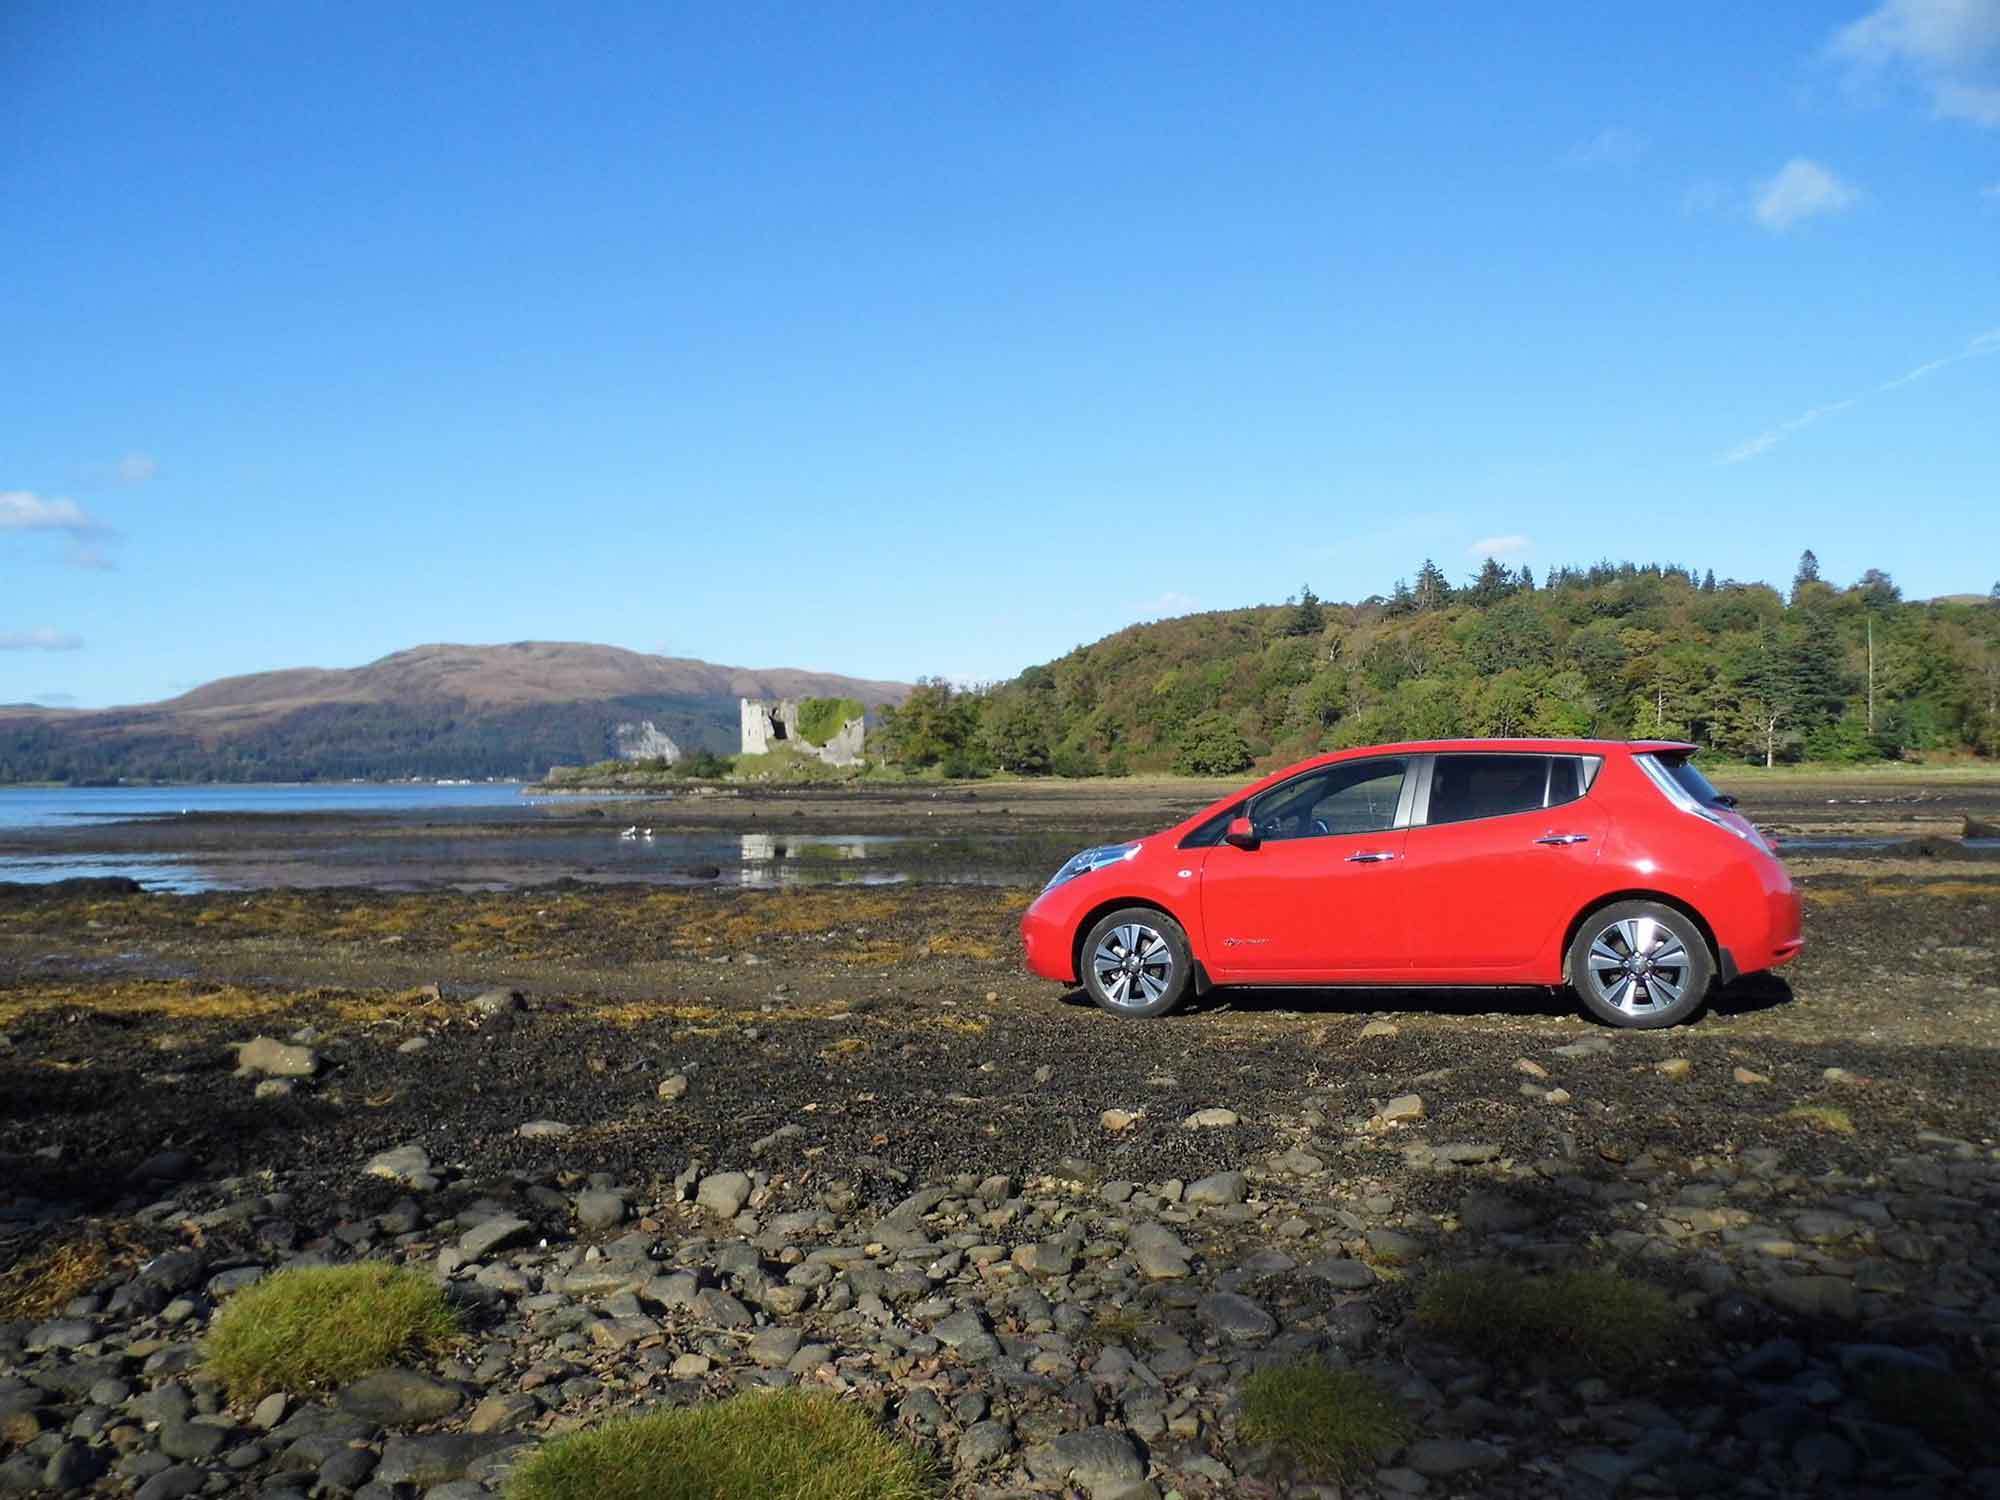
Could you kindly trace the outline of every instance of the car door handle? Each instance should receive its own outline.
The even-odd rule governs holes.
[[[1375,863],[1391,861],[1397,857],[1393,852],[1381,851],[1361,851],[1347,856],[1347,862],[1356,863]]]
[[[1589,835],[1582,833],[1561,833],[1549,832],[1533,842],[1541,845],[1564,846],[1578,844],[1589,841]]]

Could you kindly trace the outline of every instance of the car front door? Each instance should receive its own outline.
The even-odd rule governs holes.
[[[1421,983],[1536,981],[1528,968],[1586,899],[1608,820],[1586,794],[1593,765],[1590,757],[1528,754],[1440,753],[1429,763],[1405,850],[1411,902],[1410,933],[1411,980]]]
[[[1217,981],[1307,982],[1338,978],[1397,978],[1408,961],[1402,892],[1404,839],[1415,790],[1410,757],[1378,757],[1318,767],[1262,793],[1245,807],[1257,841],[1250,849],[1219,843],[1204,852],[1201,880],[1202,917],[1211,974]]]

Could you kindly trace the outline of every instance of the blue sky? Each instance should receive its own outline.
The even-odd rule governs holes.
[[[994,680],[1141,618],[1281,599],[1305,581],[1331,599],[1385,591],[1429,555],[1462,576],[1488,547],[1515,564],[1654,557],[1782,583],[1807,545],[1836,582],[1882,566],[1914,596],[1988,589],[2000,574],[2000,0],[1747,6],[794,6],[13,3],[0,27],[0,701],[143,702],[228,672],[359,663],[418,642],[573,638],[747,665]]]

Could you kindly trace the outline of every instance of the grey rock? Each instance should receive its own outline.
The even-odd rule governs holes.
[[[1446,1477],[1470,1471],[1492,1468],[1504,1462],[1505,1455],[1490,1443],[1470,1439],[1430,1438],[1412,1442],[1404,1456],[1405,1464],[1420,1474],[1435,1478]]]
[[[1802,1317],[1853,1321],[1858,1315],[1858,1301],[1852,1281],[1832,1275],[1804,1275],[1777,1280],[1767,1287],[1766,1294],[1771,1302]]]
[[[540,1411],[540,1404],[533,1396],[523,1393],[489,1395],[477,1405],[467,1419],[464,1430],[476,1435],[514,1431],[534,1418]]]
[[[391,1367],[360,1378],[342,1391],[337,1402],[343,1411],[387,1427],[417,1425],[438,1421],[463,1405],[463,1394],[458,1388],[412,1370]]]
[[[1276,1320],[1255,1301],[1236,1293],[1218,1292],[1202,1298],[1197,1310],[1203,1322],[1224,1338],[1236,1343],[1257,1343],[1270,1338],[1277,1330]]]
[[[697,1186],[696,1200],[699,1205],[722,1219],[732,1219],[741,1212],[751,1193],[752,1183],[748,1175],[741,1172],[723,1172],[705,1176]]]
[[[60,1445],[48,1458],[42,1471],[42,1481],[49,1491],[59,1494],[80,1491],[96,1479],[104,1467],[101,1455],[84,1442],[73,1440]]]
[[[1216,1206],[1242,1203],[1248,1197],[1248,1180],[1244,1173],[1237,1170],[1209,1175],[1187,1186],[1183,1196],[1188,1204]]]
[[[759,1332],[749,1342],[747,1353],[753,1362],[765,1368],[781,1368],[789,1364],[803,1343],[803,1335],[799,1329],[787,1327],[774,1327]]]
[[[618,1193],[606,1191],[589,1191],[579,1195],[576,1202],[576,1216],[580,1225],[587,1229],[600,1230],[614,1227],[624,1221],[627,1208],[626,1200]]]
[[[550,1119],[539,1119],[525,1122],[516,1129],[516,1136],[525,1139],[550,1139],[563,1137],[574,1133],[575,1127],[567,1123]]]
[[[1376,1118],[1384,1123],[1404,1123],[1425,1118],[1425,1103],[1421,1096],[1416,1094],[1407,1094],[1390,1099],[1378,1112]]]
[[[370,1159],[363,1168],[365,1174],[413,1186],[435,1186],[436,1181],[427,1152],[419,1145],[412,1143],[379,1153]]]
[[[188,1464],[178,1464],[152,1475],[139,1487],[134,1500],[182,1500],[199,1492],[206,1485],[207,1475],[204,1470]]]
[[[172,1419],[162,1423],[158,1436],[158,1445],[170,1458],[191,1461],[213,1458],[232,1442],[233,1434],[231,1428],[193,1419]]]
[[[1331,1287],[1338,1290],[1361,1290],[1375,1283],[1376,1277],[1372,1269],[1364,1263],[1344,1256],[1325,1258],[1311,1262],[1304,1269],[1303,1275],[1326,1282]]]
[[[1390,1265],[1407,1264],[1419,1258],[1423,1250],[1422,1242],[1407,1234],[1390,1229],[1372,1229],[1365,1233],[1364,1238],[1369,1250],[1378,1259]]]
[[[1450,1143],[1434,1147],[1432,1154],[1435,1160],[1457,1165],[1469,1165],[1486,1163],[1498,1159],[1501,1154],[1500,1146],[1489,1143]]]
[[[427,1487],[444,1484],[465,1477],[468,1468],[477,1460],[519,1444],[523,1439],[513,1434],[469,1434],[462,1433],[390,1438],[385,1444],[374,1478],[377,1483],[394,1486],[405,1484]]]
[[[509,1014],[522,1010],[524,998],[519,991],[505,988],[493,988],[485,991],[474,997],[470,1003],[472,1010],[484,1019]]]
[[[87,1318],[57,1318],[34,1326],[29,1332],[27,1343],[29,1348],[75,1350],[95,1340],[98,1335],[97,1323]]]
[[[689,1087],[689,1081],[685,1074],[674,1074],[662,1080],[657,1089],[657,1097],[663,1101],[671,1102],[685,1096]]]
[[[986,1320],[976,1309],[966,1308],[942,1318],[932,1326],[931,1334],[947,1347],[955,1349],[972,1339],[980,1338],[988,1333]]]
[[[287,1078],[311,1077],[318,1072],[322,1064],[319,1054],[309,1046],[284,1043],[268,1036],[259,1036],[239,1046],[237,1062],[240,1070]]]
[[[377,1456],[372,1450],[344,1445],[326,1457],[316,1471],[316,1483],[323,1489],[339,1493],[348,1493],[357,1490],[370,1479],[377,1466]]]
[[[477,1225],[460,1236],[459,1248],[472,1259],[482,1259],[496,1252],[525,1244],[535,1238],[535,1230],[529,1222],[516,1216],[501,1215]]]
[[[989,1419],[972,1423],[962,1434],[955,1450],[955,1460],[958,1467],[964,1469],[979,1469],[994,1463],[1013,1450],[1014,1434],[1004,1423]]]
[[[1026,1455],[1030,1474],[1040,1480],[1069,1481],[1082,1485],[1094,1496],[1105,1496],[1142,1481],[1146,1473],[1146,1462],[1129,1436],[1101,1425],[1063,1434]]]

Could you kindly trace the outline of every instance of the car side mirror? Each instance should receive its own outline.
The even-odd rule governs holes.
[[[1238,817],[1231,820],[1227,826],[1224,835],[1224,842],[1240,849],[1253,850],[1257,848],[1260,841],[1249,818],[1245,817]]]

